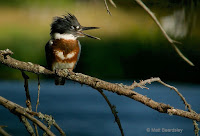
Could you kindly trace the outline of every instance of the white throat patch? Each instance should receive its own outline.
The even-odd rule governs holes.
[[[78,38],[74,36],[75,35],[69,34],[65,34],[55,33],[54,35],[54,39],[59,39],[72,40],[76,40]]]

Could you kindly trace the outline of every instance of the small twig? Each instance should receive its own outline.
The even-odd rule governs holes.
[[[164,29],[161,25],[157,18],[156,17],[150,9],[140,0],[134,0],[151,16],[151,17],[160,29],[162,32],[164,36],[172,46],[180,57],[188,63],[189,65],[194,66],[194,64],[187,58],[183,55],[183,54],[178,48],[175,44],[176,43],[181,43],[179,42],[178,42],[169,37],[165,30]]]
[[[6,132],[6,131],[2,128],[6,126],[0,126],[0,134],[3,136],[12,136]]]
[[[157,77],[155,78],[151,78],[146,80],[142,80],[138,83],[135,81],[134,80],[133,84],[129,86],[121,84],[119,85],[127,89],[133,90],[134,89],[137,87],[139,87],[143,89],[143,88],[148,89],[150,89],[145,86],[147,84],[151,84],[152,82],[156,82],[160,80],[161,79]]]
[[[26,104],[29,110],[32,111],[31,101],[30,92],[29,94],[28,79],[29,79],[28,75],[26,75],[24,71],[21,71],[22,75],[24,79],[24,85],[26,96]],[[21,116],[21,119],[27,130],[32,136],[35,136],[35,134],[32,127],[25,117],[23,116]],[[37,126],[34,122],[33,124],[34,126],[36,131],[36,135],[38,136],[38,133]]]
[[[36,131],[36,136],[39,136],[37,125],[34,123],[35,133]]]
[[[39,102],[40,90],[40,80],[39,75],[37,75],[38,77],[38,94],[36,106],[36,113],[38,108]]]
[[[36,113],[38,108],[39,103],[39,99],[40,91],[40,80],[39,75],[37,75],[38,79],[38,94],[36,106]],[[38,129],[37,130],[37,125],[34,125],[36,133],[36,136],[39,136]]]
[[[167,87],[175,91],[180,97],[190,112],[192,111],[191,108],[191,107],[187,102],[183,96],[178,90],[178,89],[173,86],[169,85],[165,83],[159,79],[158,82]]]
[[[111,17],[112,15],[107,4],[107,0],[104,0],[105,5],[107,12]],[[117,7],[113,0],[109,0],[109,2],[110,2],[112,6],[116,8]]]
[[[104,2],[107,12],[111,17],[112,15],[108,7],[107,0],[104,0]],[[110,4],[114,7],[117,8],[117,7],[113,0],[109,0]]]
[[[30,111],[32,110],[31,102],[30,93],[29,95],[28,81],[29,77],[26,75],[24,71],[21,71],[22,75],[24,79],[24,85],[26,96],[26,104]]]
[[[105,5],[107,12],[111,17],[112,15],[107,4],[107,0],[104,0]]]
[[[200,130],[196,121],[194,120],[193,119],[194,131],[196,136],[199,136],[199,130]]]
[[[62,136],[66,136],[65,132],[60,128],[56,122],[53,123],[53,124],[55,128],[59,131]]]
[[[52,125],[52,123],[54,127],[59,131],[62,136],[65,136],[65,133],[58,125],[51,115],[42,114],[41,112],[37,113],[37,112],[30,111],[26,111],[29,113],[35,116],[36,116],[41,119],[46,121],[48,124]]]
[[[27,130],[31,136],[36,136],[32,127],[26,118],[27,117],[25,117],[21,115],[20,118],[21,120],[25,126]]]
[[[109,0],[110,3],[116,8],[117,7],[113,0]]]
[[[4,55],[2,56],[13,55],[14,54],[11,50],[7,49],[5,50],[0,50],[0,54]]]
[[[174,48],[175,50],[182,59],[186,61],[189,65],[194,66],[195,66],[188,58],[183,55],[183,54],[179,49],[174,43],[171,43],[171,44]]]
[[[97,89],[99,92],[104,98],[109,106],[111,110],[113,115],[114,115],[115,119],[115,120],[117,123],[120,130],[122,136],[124,136],[124,134],[123,129],[121,125],[120,120],[117,114],[116,107],[110,103],[109,99],[107,97],[103,92],[101,89]]]

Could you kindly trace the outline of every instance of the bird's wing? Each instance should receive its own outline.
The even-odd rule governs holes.
[[[79,41],[78,40],[79,51],[78,58],[77,59],[77,63],[80,57],[81,51],[81,45]]]
[[[49,40],[46,45],[45,48],[46,59],[47,65],[50,70],[52,70],[52,61],[53,53],[51,45],[52,45],[52,40]]]
[[[79,41],[78,40],[79,51],[76,63],[74,67],[75,68],[79,60],[81,52],[81,45]]]

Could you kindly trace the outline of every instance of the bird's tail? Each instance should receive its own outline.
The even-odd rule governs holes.
[[[65,83],[65,78],[56,76],[55,79],[55,85],[64,85]]]

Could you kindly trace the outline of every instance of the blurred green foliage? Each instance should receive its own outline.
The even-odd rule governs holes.
[[[62,6],[68,4],[74,3],[74,0],[61,0],[57,1],[53,0],[41,0],[43,1],[39,0],[33,0],[35,1],[26,0],[11,0],[7,1],[3,0],[0,0],[1,7],[2,6],[16,7],[20,7],[25,5],[27,6],[31,6],[35,4],[41,6],[41,7],[47,5],[47,4],[53,6]]]
[[[183,52],[196,66],[192,67],[190,66],[179,57],[169,43],[165,39],[160,31],[153,22],[142,9],[132,11],[123,9],[111,9],[113,13],[113,18],[107,15],[103,4],[96,4],[100,7],[95,7],[87,8],[87,2],[86,5],[80,4],[79,12],[85,15],[95,9],[96,13],[90,14],[93,15],[92,20],[87,19],[90,17],[81,18],[82,22],[90,25],[96,22],[94,25],[100,26],[102,28],[91,34],[101,37],[101,41],[85,38],[80,38],[82,49],[81,56],[75,71],[104,79],[124,79],[128,80],[143,79],[157,76],[165,80],[170,80],[195,82],[199,82],[198,78],[200,74],[199,69],[200,49],[199,45],[200,41],[199,37],[200,33],[198,24],[194,30],[191,36],[179,40],[184,44],[178,46]],[[57,2],[53,1],[41,1],[37,0],[33,2],[36,8],[31,13],[33,12],[33,17],[28,14],[29,10],[22,10],[21,4],[30,5],[26,9],[31,8],[31,2],[29,1],[23,1],[23,4],[20,1],[12,0],[12,2],[4,1],[0,2],[4,6],[9,6],[1,10],[1,15],[3,15],[0,22],[0,49],[4,49],[8,48],[14,52],[13,57],[22,61],[31,62],[46,66],[44,47],[46,43],[50,38],[49,33],[50,25],[53,15],[47,11],[47,16],[41,16],[45,20],[34,20],[41,17],[37,13],[42,14],[39,10],[46,4],[54,6]],[[22,79],[20,71],[9,68],[3,65],[0,65],[0,79]],[[58,9],[64,13],[63,6],[68,5],[67,10],[78,4],[71,0],[60,0],[57,5],[62,7]],[[158,10],[157,13],[161,13],[165,11]],[[119,16],[121,20],[115,17],[115,16]],[[36,75],[32,75],[34,80]],[[135,15],[133,19],[131,15]],[[15,8],[11,8],[13,5]],[[19,20],[14,22],[13,20]],[[109,18],[107,23],[107,18]]]

